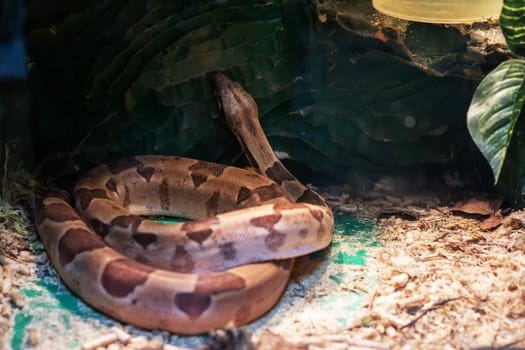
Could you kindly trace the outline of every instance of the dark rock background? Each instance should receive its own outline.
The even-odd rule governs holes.
[[[151,153],[175,154],[226,163],[245,164],[235,140],[219,119],[206,72],[221,70],[242,83],[258,102],[263,127],[272,145],[285,162],[303,181],[324,184],[366,180],[365,186],[384,176],[432,175],[439,179],[446,171],[471,184],[483,183],[487,168],[470,141],[465,122],[468,105],[479,79],[509,55],[502,42],[490,40],[490,33],[499,31],[496,23],[459,26],[433,25],[396,20],[374,12],[369,0],[318,2],[303,0],[245,1],[85,0],[76,2],[32,0],[27,2],[26,38],[28,79],[7,88],[4,82],[0,94],[0,141],[19,140],[9,160],[43,176],[51,175],[71,178],[96,163],[122,155]]]

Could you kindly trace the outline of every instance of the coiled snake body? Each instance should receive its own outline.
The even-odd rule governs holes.
[[[242,325],[259,317],[270,309],[280,297],[289,278],[294,257],[325,248],[332,238],[333,215],[320,196],[303,185],[289,173],[275,156],[259,124],[257,107],[252,97],[239,85],[220,73],[216,73],[213,80],[220,109],[227,124],[239,140],[252,165],[260,174],[248,170],[180,157],[149,155],[125,159],[98,166],[78,181],[74,190],[74,209],[62,194],[47,194],[35,215],[37,228],[51,261],[66,285],[91,306],[116,319],[147,329],[158,329],[185,334],[202,333],[231,324]],[[151,215],[165,215],[185,217],[195,221],[167,224],[145,219]]]

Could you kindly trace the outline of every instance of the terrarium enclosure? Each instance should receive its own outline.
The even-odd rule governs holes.
[[[522,210],[523,160],[522,112],[524,71],[522,35],[525,24],[524,4],[520,1],[476,0],[338,0],[204,0],[200,1],[118,0],[81,1],[5,0],[0,3],[0,275],[0,349],[22,349],[468,349],[525,347],[525,217]],[[328,248],[297,258],[283,297],[260,319],[208,334],[189,336],[125,324],[91,307],[66,287],[52,265],[35,227],[45,219],[37,214],[47,193],[72,193],[75,183],[92,167],[121,158],[128,161],[119,170],[135,166],[143,181],[153,179],[154,170],[141,167],[139,155],[180,156],[242,168],[251,173],[256,167],[223,119],[224,105],[218,99],[213,77],[218,71],[242,86],[256,103],[260,125],[278,159],[302,183],[320,194],[334,213],[334,236]],[[197,189],[210,178],[223,176],[224,168],[207,168],[204,176],[196,170],[189,178]],[[273,239],[281,233],[267,217],[249,222],[267,229]],[[73,252],[59,255],[62,262],[96,248],[78,245]],[[236,204],[247,198],[241,176],[230,181],[240,188]],[[155,193],[166,205],[167,179]],[[185,309],[177,298],[176,304],[189,315],[204,315],[206,310]],[[195,241],[201,245],[210,234],[199,227]],[[220,189],[205,203],[208,209],[219,202]],[[227,281],[220,293],[235,288],[230,275],[222,275]],[[148,246],[152,236],[141,235],[138,245]],[[119,187],[107,180],[106,189]]]

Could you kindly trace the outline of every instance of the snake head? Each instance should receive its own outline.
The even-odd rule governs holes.
[[[240,130],[242,124],[253,118],[258,118],[258,111],[257,106],[254,100],[239,83],[231,80],[224,74],[220,72],[213,72],[211,75],[215,95],[218,103],[220,114],[224,121],[232,131],[236,130]]]

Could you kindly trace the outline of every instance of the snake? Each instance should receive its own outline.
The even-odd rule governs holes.
[[[291,174],[276,156],[261,126],[256,102],[240,83],[231,80],[221,71],[210,75],[220,116],[239,142],[253,168],[242,168],[182,157],[166,155],[143,155],[117,159],[100,164],[79,178],[70,194],[60,190],[51,190],[41,198],[35,212],[35,224],[50,261],[65,285],[90,306],[116,320],[145,329],[160,330],[189,335],[206,333],[220,328],[245,325],[259,318],[273,308],[283,293],[289,280],[295,258],[326,248],[332,240],[334,215],[322,197]],[[167,216],[186,218],[184,222],[162,221],[157,218]]]

